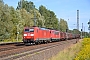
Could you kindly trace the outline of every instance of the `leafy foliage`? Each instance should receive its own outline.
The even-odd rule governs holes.
[[[74,60],[90,60],[90,48],[89,50],[90,44],[90,39],[88,38],[84,38],[82,43],[82,47],[80,52],[79,52]]]
[[[59,24],[57,23],[59,22],[57,18],[56,17],[55,13],[54,12],[47,9],[46,8],[46,7],[42,5],[39,7],[39,11],[42,16],[44,16],[44,22],[45,20],[44,25],[44,26],[48,28],[58,29]]]
[[[32,10],[34,7],[35,9],[35,7],[34,3],[30,1],[30,2],[24,0],[20,0],[20,2],[18,2],[18,5],[16,9],[18,9],[19,10],[24,8],[27,12],[31,12],[29,11]]]
[[[64,32],[66,32],[66,29],[68,29],[68,25],[66,21],[64,19],[60,19],[60,30]]]
[[[64,31],[65,32],[67,28],[68,30],[68,25],[66,21],[64,19],[60,19],[60,22],[59,20],[56,16],[54,12],[50,10],[48,10],[45,6],[41,5],[38,10],[36,7],[35,9],[35,6],[33,2],[24,0],[20,0],[18,3],[18,5],[16,9],[16,10],[11,6],[6,5],[8,4],[4,4],[3,0],[0,0],[0,39],[16,39],[17,35],[17,32],[19,32],[19,39],[22,39],[23,28],[26,27],[30,27],[36,24],[36,26],[41,27],[52,28],[58,30]]]

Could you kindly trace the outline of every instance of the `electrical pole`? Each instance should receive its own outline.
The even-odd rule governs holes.
[[[22,10],[22,0],[20,0],[21,2],[20,10],[21,8]]]
[[[79,32],[79,10],[77,10],[77,29]]]
[[[85,26],[84,28],[84,36],[86,37]]]
[[[60,20],[59,20],[59,31],[60,31]],[[61,18],[60,18],[61,19]]]
[[[89,36],[90,34],[90,18],[88,24],[89,26],[88,28],[89,32]]]
[[[34,19],[34,26],[36,26],[36,18],[37,20],[36,15],[34,4],[33,7],[34,18],[31,19]]]
[[[83,37],[83,22],[82,24],[81,35],[81,40]]]
[[[82,33],[81,31],[82,35],[82,39],[83,37],[83,22],[82,25]]]
[[[33,8],[34,14],[34,26],[36,26],[36,14]]]
[[[75,25],[77,24],[73,24],[75,27],[74,29],[73,27],[73,32],[75,35],[75,30],[77,27]]]

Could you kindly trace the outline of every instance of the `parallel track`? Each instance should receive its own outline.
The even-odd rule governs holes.
[[[73,40],[62,41],[48,44],[45,45],[47,46],[43,46],[43,44],[41,44],[41,46],[37,48],[36,49],[37,45],[34,45],[35,48],[32,47],[34,46],[26,46],[22,48],[28,47],[26,48],[33,48],[31,49],[26,50],[16,53],[18,52],[14,52],[14,54],[12,53],[13,54],[8,54],[0,56],[0,59],[3,60],[1,59],[6,60],[10,60],[19,58],[30,54],[34,54],[34,53],[42,51],[48,49],[56,47],[61,45],[62,46],[68,43],[75,43],[76,42],[76,38],[75,41]],[[39,46],[39,45],[38,44],[38,46]],[[17,48],[17,50],[18,50],[18,49]],[[20,50],[20,49],[19,48],[19,50]]]
[[[19,42],[17,43],[11,43],[0,45],[0,52],[4,51],[11,50],[19,48],[22,48],[24,44],[25,43]]]
[[[24,42],[8,42],[6,43],[0,43],[0,46],[6,45],[10,45],[22,43]]]

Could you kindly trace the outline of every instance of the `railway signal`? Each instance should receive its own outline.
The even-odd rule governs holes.
[[[66,32],[68,32],[68,29],[66,29]]]

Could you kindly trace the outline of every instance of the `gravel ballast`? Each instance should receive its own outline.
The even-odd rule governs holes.
[[[52,57],[59,53],[61,51],[67,48],[71,45],[75,43],[76,42],[76,38],[75,40],[71,40],[66,42],[64,41],[63,40],[64,43],[58,46],[48,49],[44,50],[40,52],[35,52],[37,53],[27,55],[23,57],[21,57],[17,59],[14,60],[47,60]]]

